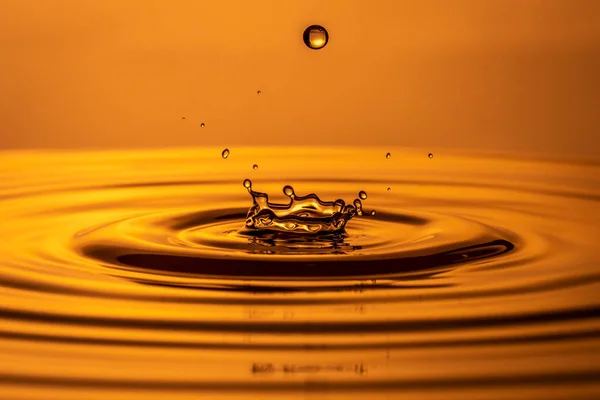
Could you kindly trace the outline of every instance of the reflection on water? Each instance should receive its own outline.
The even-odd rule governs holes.
[[[77,153],[7,152],[0,155],[0,226],[2,259],[0,277],[0,398],[23,399],[259,397],[326,398],[510,398],[592,398],[600,392],[600,306],[599,235],[600,165],[483,157],[474,154],[446,153],[432,161],[419,152],[391,148],[394,157],[381,157],[390,149],[235,149],[235,157],[223,162],[220,149]],[[252,183],[266,193],[278,193],[287,183],[300,193],[318,193],[321,199],[354,198],[360,190],[368,194],[366,215],[348,220],[345,229],[317,235],[299,235],[279,230],[259,231],[244,226],[251,201],[240,183],[253,163],[260,163],[261,173]],[[285,195],[273,199],[285,204]]]

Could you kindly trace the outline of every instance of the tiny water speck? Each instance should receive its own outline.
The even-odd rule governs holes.
[[[228,157],[230,153],[229,148],[228,150],[227,148],[222,151],[222,156],[224,159],[228,158]]]
[[[387,191],[391,191],[391,187],[389,187],[388,186]]]
[[[359,193],[359,197],[362,201],[363,200],[367,199],[367,193],[364,191],[360,191]]]
[[[433,154],[431,153],[429,153],[428,156],[428,158],[432,159],[433,158]]]
[[[391,153],[388,152],[386,155],[386,159],[390,159],[391,157]]]
[[[245,179],[243,183],[244,187],[248,189],[251,188],[252,184],[251,180],[249,179]]]
[[[254,170],[258,170],[258,165],[256,164],[254,164],[253,167]]]
[[[376,215],[376,210],[372,210],[370,214],[373,216]]]
[[[257,93],[259,95],[262,93],[261,90],[258,90]]]
[[[202,128],[206,127],[205,126],[205,123],[201,123],[200,126]]]
[[[329,36],[327,30],[323,27],[319,25],[311,25],[304,30],[303,36],[303,40],[306,46],[312,49],[317,50],[322,48],[326,46],[328,42]]]
[[[184,120],[187,118],[183,117],[180,119]]]

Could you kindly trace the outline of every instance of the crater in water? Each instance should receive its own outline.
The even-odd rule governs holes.
[[[600,168],[597,164],[551,162],[445,153],[433,162],[422,153],[397,149],[373,150],[373,164],[355,165],[370,149],[235,149],[235,156],[224,162],[222,149],[84,153],[36,152],[6,152],[0,156],[0,194],[2,266],[0,270],[0,393],[7,398],[30,398],[32,393],[49,398],[85,398],[88,393],[110,396],[117,390],[149,398],[175,393],[190,396],[247,394],[258,396],[281,391],[287,394],[340,391],[345,397],[404,395],[411,398],[465,398],[492,393],[502,399],[518,393],[529,398],[588,397],[598,392],[600,314],[597,239],[599,232]],[[256,162],[261,171],[242,187],[239,182]]]

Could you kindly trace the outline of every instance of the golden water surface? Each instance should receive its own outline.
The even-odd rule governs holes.
[[[399,149],[313,148],[231,148],[228,159],[221,158],[222,148],[95,152],[13,151],[0,153],[0,399],[328,398],[591,398],[600,395],[600,277],[598,247],[600,215],[600,164],[542,160],[459,152],[435,152]],[[365,214],[349,220],[344,236],[333,238],[246,233],[242,230],[251,199],[241,182],[251,178],[254,189],[271,194],[272,201],[287,201],[280,188],[290,183],[298,194],[316,193],[323,199],[352,201],[360,190],[366,191]]]

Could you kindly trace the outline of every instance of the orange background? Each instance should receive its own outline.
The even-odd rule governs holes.
[[[428,148],[461,147],[597,157],[600,136],[600,1],[540,0],[379,1],[357,0],[188,1],[1,0],[0,25],[0,148],[107,148],[196,145],[323,145],[327,144],[424,146]],[[310,24],[323,24],[331,34],[327,48],[315,52],[303,46],[302,31]]]

